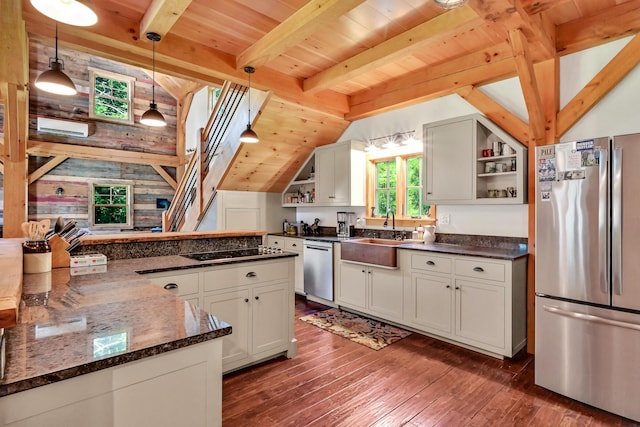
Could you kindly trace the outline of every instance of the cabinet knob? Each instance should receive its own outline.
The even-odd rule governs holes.
[[[164,289],[169,290],[179,289],[178,288],[179,286],[175,283],[169,283],[164,286]]]
[[[449,289],[452,287],[450,285],[446,285],[446,288]]]
[[[248,297],[247,299],[246,297],[244,300],[245,303],[248,303],[249,301]]]
[[[435,266],[435,262],[434,262],[430,260],[425,263],[430,266]]]
[[[248,272],[246,275],[247,278],[254,277],[255,277],[258,275],[254,272]]]
[[[259,296],[255,296],[255,300],[259,300]]]
[[[369,274],[372,274],[372,272],[370,271],[366,272]]]
[[[365,270],[363,268],[362,273],[365,273]]]
[[[478,272],[484,272],[484,269],[481,267],[475,267],[474,266],[473,271]]]
[[[460,287],[456,286],[455,288],[456,290],[460,290]]]

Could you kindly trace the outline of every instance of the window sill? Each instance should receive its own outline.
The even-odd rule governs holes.
[[[410,218],[401,218],[395,217],[395,223],[396,227],[417,227],[420,225],[436,225],[436,219],[432,217],[426,217],[418,219]],[[386,219],[383,215],[382,217],[365,217],[367,227],[368,226],[383,226]],[[392,219],[393,218],[389,217],[387,226],[390,227],[392,223]]]

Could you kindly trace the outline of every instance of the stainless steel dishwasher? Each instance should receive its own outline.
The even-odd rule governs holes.
[[[304,291],[309,295],[315,296],[326,300],[333,301],[334,297],[333,278],[333,248],[331,242],[327,242],[308,240],[304,240]]]

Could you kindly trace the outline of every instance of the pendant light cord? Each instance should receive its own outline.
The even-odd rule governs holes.
[[[251,73],[248,73],[248,80],[249,84],[248,91],[248,111],[249,115],[248,120],[248,124],[252,123],[251,122],[251,102],[250,98],[251,84]]]
[[[155,47],[156,41],[153,41],[152,48],[152,99],[152,103],[155,104]]]
[[[55,62],[58,62],[58,25],[56,20],[55,29]]]

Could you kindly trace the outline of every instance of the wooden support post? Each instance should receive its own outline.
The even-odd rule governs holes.
[[[22,9],[21,2],[9,1],[2,1],[0,5],[0,27],[4,30],[0,31],[0,50],[2,58],[11,58],[11,60],[0,61],[0,91],[1,101],[4,106],[4,142],[2,156],[4,167],[4,214],[3,237],[22,237],[21,223],[27,220],[27,160],[26,147],[28,136],[28,61],[26,29],[22,16]]]

